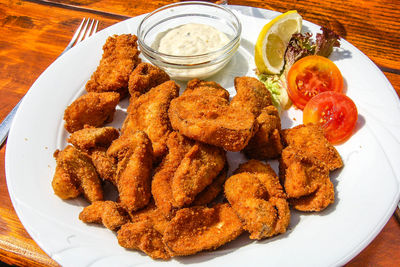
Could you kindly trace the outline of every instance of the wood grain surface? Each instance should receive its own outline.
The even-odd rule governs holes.
[[[38,1],[0,0],[0,120],[4,119],[40,75],[63,51],[83,17],[90,17],[100,20],[99,29],[104,28],[130,17],[149,12],[159,7],[176,1],[156,0],[152,1],[138,0],[127,1],[121,0],[100,0]],[[270,0],[266,1],[260,0],[230,0],[228,4],[251,6],[284,12],[295,8],[307,20],[333,29],[368,56],[382,70],[400,96],[400,1],[380,0],[365,1],[353,0],[327,0],[323,1],[311,0]],[[14,210],[7,190],[4,165],[6,144],[0,150],[0,260],[9,264],[20,266],[57,266],[56,262],[49,258],[29,236],[20,222]],[[347,266],[400,266],[400,224],[392,217],[382,231],[369,246],[350,262]]]

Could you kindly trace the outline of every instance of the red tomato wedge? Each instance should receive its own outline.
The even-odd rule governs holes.
[[[351,136],[356,124],[358,117],[357,109],[353,101],[345,95],[341,93],[329,91],[330,92],[324,92],[317,95],[308,102],[303,111],[303,124],[312,123],[319,123],[324,128],[326,139],[333,144],[339,144],[347,140]]]
[[[332,61],[325,57],[313,55],[311,56],[307,56],[295,62],[289,71],[287,76],[288,88],[288,94],[293,103],[302,110],[310,99],[320,93],[328,91],[343,92],[343,78],[339,69]]]

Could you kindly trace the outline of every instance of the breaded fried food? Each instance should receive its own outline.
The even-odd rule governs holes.
[[[55,194],[62,199],[70,199],[75,198],[82,194],[83,190],[82,189],[79,185],[78,181],[75,179],[68,173],[58,164],[57,164],[54,176],[52,182],[52,186]]]
[[[193,93],[201,95],[202,94],[207,93],[221,97],[227,100],[229,100],[229,92],[220,85],[217,83],[213,81],[206,81],[197,79],[193,79],[189,81],[188,80],[187,86],[185,92],[193,94]],[[192,91],[195,90],[195,92]]]
[[[142,251],[154,259],[162,259],[166,260],[172,257],[162,240],[163,236],[161,233],[154,229],[153,224],[148,220],[144,220],[137,222],[124,224],[119,231],[117,236],[119,244],[123,247],[129,249],[140,250]]]
[[[196,206],[201,205],[206,205],[212,202],[223,190],[223,185],[226,181],[228,168],[228,164],[225,165],[225,166],[215,179],[213,180],[211,184],[206,187],[203,191],[198,194],[192,204],[192,205]]]
[[[108,181],[117,186],[116,178],[115,178],[117,170],[117,159],[106,154],[106,149],[102,147],[93,150],[91,156],[92,162],[100,178],[104,181]]]
[[[144,207],[149,203],[151,196],[151,176],[153,160],[153,154],[151,142],[146,133],[142,131],[138,131],[127,136],[121,137],[125,142],[125,148],[122,150],[126,151],[123,157],[119,159],[115,178],[117,185],[121,205],[129,212],[138,210]],[[117,138],[114,142],[120,141]],[[120,153],[116,152],[117,156]]]
[[[282,135],[283,141],[286,145],[291,146],[306,153],[311,155],[316,158],[322,162],[327,166],[330,171],[343,167],[343,163],[339,154],[335,148],[329,142],[325,137],[322,129],[319,125],[313,124],[308,124],[306,125],[299,125],[293,128],[284,130],[282,131]]]
[[[113,231],[117,230],[123,225],[129,222],[129,217],[127,212],[122,208],[120,204],[112,201],[95,201],[90,205],[84,208],[79,215],[80,220],[86,223],[92,223],[103,224],[107,228]]]
[[[219,148],[191,140],[173,131],[169,137],[167,143],[169,151],[154,174],[152,184],[152,192],[156,205],[169,220],[177,209],[189,205],[194,201],[198,194],[202,192],[207,186],[211,185],[214,179],[220,174],[226,163],[226,158],[225,151]]]
[[[239,105],[230,105],[229,101],[224,93],[224,89],[214,85],[209,86],[210,90],[206,89],[208,84],[204,83],[197,87],[191,86],[182,95],[172,101],[168,113],[173,129],[186,136],[193,139],[222,148],[229,151],[240,151],[245,147],[254,133],[255,123],[255,116],[248,109],[244,109]]]
[[[67,141],[72,144],[79,149],[86,152],[90,152],[90,150],[99,147],[108,148],[112,142],[114,140],[118,138],[119,134],[118,130],[112,127],[106,127],[98,128],[90,126],[84,126],[84,128],[80,130],[73,132],[70,136]]]
[[[77,99],[70,105],[66,109],[64,113],[65,127],[66,130],[71,133],[83,129],[85,125],[96,127],[100,127],[107,123],[112,121],[115,111],[115,109],[119,101],[119,94],[114,92],[110,92],[98,93],[91,92],[83,95]]]
[[[131,96],[139,96],[147,92],[152,88],[161,84],[171,79],[168,74],[164,71],[158,67],[148,63],[143,62],[138,64],[131,74],[129,78],[129,92]]]
[[[130,216],[133,223],[141,221],[148,221],[152,223],[154,229],[158,231],[158,232],[162,234],[165,230],[169,222],[163,214],[157,207],[154,203],[155,202],[151,202],[147,207],[143,209],[133,213]]]
[[[236,77],[234,81],[237,93],[231,101],[231,105],[236,106],[243,109],[247,109],[255,115],[258,127],[248,144],[244,149],[245,154],[249,158],[264,160],[278,157],[280,155],[282,148],[280,137],[280,133],[281,127],[279,114],[276,108],[272,105],[271,94],[262,82],[255,78],[251,77]]]
[[[281,154],[283,147],[280,136],[281,124],[279,114],[277,109],[272,105],[270,105],[263,109],[260,114],[257,118],[257,122],[259,126],[257,131],[253,137],[250,140],[248,144],[244,149],[244,152],[247,157],[255,159],[262,160],[277,158]]]
[[[225,183],[224,189],[225,195],[232,207],[244,223],[243,228],[250,232],[250,239],[261,239],[279,234],[285,232],[290,222],[290,213],[289,206],[286,200],[286,196],[280,183],[278,178],[270,166],[266,165],[259,161],[253,160],[243,164],[238,169],[233,176],[229,177]]]
[[[91,202],[103,200],[103,190],[101,186],[101,182],[89,157],[72,146],[69,145],[61,151],[57,151],[53,154],[56,159],[58,172],[57,170],[52,184],[56,194],[62,192],[59,196],[63,198],[68,195],[75,195],[77,191],[82,192],[86,199]],[[70,193],[64,192],[69,188],[71,189]],[[66,188],[57,188],[60,186],[65,186],[67,184]]]
[[[167,152],[166,141],[170,132],[172,131],[168,116],[168,110],[172,99],[176,98],[179,93],[179,86],[173,81],[167,81],[153,88],[148,92],[137,98],[132,97],[128,108],[129,112],[122,128],[122,135],[129,134],[138,130],[144,131],[148,136],[152,143],[154,156],[157,161]]]
[[[320,211],[326,208],[330,204],[334,203],[334,189],[329,177],[329,170],[327,166],[318,159],[307,153],[293,148],[291,146],[284,148],[280,162],[279,168],[280,170],[280,178],[284,186],[286,192],[289,198],[289,202],[293,208],[303,211]]]
[[[334,203],[334,188],[332,183],[329,179],[325,179],[319,182],[318,187],[314,192],[309,195],[304,196],[297,198],[289,198],[289,202],[292,207],[297,210],[302,211],[322,211],[331,204]]]
[[[276,176],[275,172],[269,164],[265,164],[258,160],[252,159],[248,161],[239,165],[239,166],[234,172],[234,174],[243,173],[243,172],[254,173],[266,173],[272,176]]]
[[[200,206],[185,208],[178,211],[175,216],[170,222],[164,232],[163,240],[173,256],[181,256],[194,254],[204,250],[214,250],[223,245],[237,238],[242,232],[242,223],[228,203],[223,204],[218,204],[211,208]]]
[[[318,159],[314,158],[310,155],[308,156],[303,152],[289,146],[284,149],[280,161],[279,169],[281,181],[289,198],[296,198],[310,194],[316,191],[320,182],[326,179],[329,179],[329,169],[322,163]]]
[[[176,210],[173,206],[173,199],[171,183],[174,175],[184,157],[193,145],[194,141],[184,137],[176,132],[172,132],[169,136],[166,143],[168,148],[168,154],[164,158],[155,172],[153,177],[151,191],[156,205],[166,218],[170,219],[173,217]]]
[[[207,187],[221,171],[224,167],[226,162],[226,152],[220,148],[202,143],[196,142],[184,156],[173,176],[171,185],[173,197],[173,205],[179,208],[191,204],[197,195]]]
[[[237,93],[233,98],[231,102],[231,105],[238,108],[245,109],[251,112],[257,117],[259,116],[263,108],[272,105],[271,95],[269,91],[262,82],[257,79],[252,77],[245,77],[236,77],[234,80],[235,89]]]
[[[86,85],[86,90],[89,92],[118,92],[123,99],[128,93],[128,83],[130,74],[140,62],[139,53],[140,53],[137,47],[137,39],[136,35],[126,34],[116,35],[108,37],[103,47],[103,54],[99,65]]]

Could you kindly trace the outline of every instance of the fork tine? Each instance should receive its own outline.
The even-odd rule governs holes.
[[[84,26],[83,27],[83,28],[80,34],[79,35],[78,40],[76,41],[76,45],[77,44],[82,41],[82,40],[84,36],[90,20],[88,18]]]
[[[100,21],[96,20],[96,23],[93,29],[92,35],[94,35],[97,31],[98,26],[99,22]]]
[[[83,39],[87,39],[91,34],[92,28],[94,24],[95,20],[93,18],[92,21]]]
[[[83,19],[80,25],[75,32],[70,42],[67,46],[63,53],[71,48],[76,40],[86,19],[87,18],[83,18]]]

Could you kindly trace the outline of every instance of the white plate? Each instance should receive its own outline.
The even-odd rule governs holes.
[[[8,189],[15,209],[21,221],[31,236],[47,254],[63,266],[130,266],[142,264],[160,264],[164,266],[190,264],[217,266],[228,264],[232,266],[242,266],[250,264],[254,266],[331,266],[344,264],[360,252],[381,230],[392,214],[399,199],[400,157],[400,105],[395,91],[380,70],[363,54],[345,40],[341,41],[341,49],[334,52],[331,57],[340,69],[346,82],[348,96],[352,98],[358,107],[359,121],[356,132],[349,141],[337,148],[345,163],[344,169],[333,173],[332,178],[336,192],[336,202],[321,213],[311,214],[293,212],[290,226],[286,234],[258,242],[249,240],[246,234],[214,252],[204,252],[194,256],[174,259],[167,262],[154,261],[142,253],[126,250],[119,246],[114,233],[100,226],[87,225],[79,221],[78,214],[87,203],[82,199],[63,201],[54,195],[51,185],[56,163],[52,155],[56,149],[65,147],[67,134],[63,128],[63,114],[65,107],[84,92],[84,86],[97,65],[102,53],[102,46],[108,35],[135,32],[142,15],[117,24],[102,31],[90,39],[80,44],[55,61],[37,80],[27,94],[16,115],[8,140],[6,155],[6,169]],[[231,5],[243,23],[242,43],[238,52],[223,72],[211,78],[220,83],[234,93],[233,76],[254,75],[253,52],[254,43],[262,26],[279,13],[261,9]],[[284,127],[292,126],[301,122],[301,113],[291,110],[283,116]],[[305,21],[303,30],[318,32],[319,27]],[[120,109],[116,115],[115,126],[123,121],[124,112]],[[237,163],[237,154],[230,153],[231,170]],[[126,107],[126,101],[121,104],[121,108]]]

